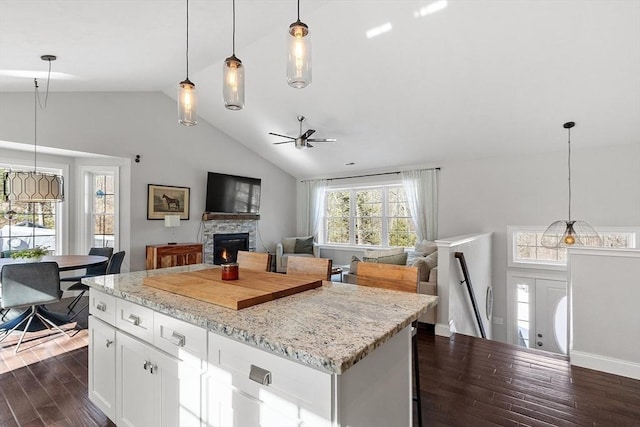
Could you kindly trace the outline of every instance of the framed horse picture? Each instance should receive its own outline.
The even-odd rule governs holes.
[[[163,220],[166,215],[180,215],[181,220],[189,220],[190,195],[190,188],[186,187],[168,186],[152,184],[148,184],[147,215],[147,220]]]

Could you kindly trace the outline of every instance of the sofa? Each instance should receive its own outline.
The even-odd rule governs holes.
[[[320,248],[318,244],[313,241],[314,240],[313,236],[305,236],[303,237],[295,237],[283,238],[281,243],[276,244],[276,252],[275,256],[276,260],[276,272],[282,273],[286,273],[287,269],[287,260],[289,255],[304,257],[320,257]]]
[[[418,293],[429,295],[437,295],[437,277],[438,273],[437,260],[437,247],[435,243],[424,240],[417,244],[413,251],[407,251],[403,248],[395,248],[380,250],[366,250],[362,259],[353,256],[348,273],[343,274],[343,281],[348,283],[357,284],[357,267],[360,262],[373,262],[412,266],[418,267],[419,274]],[[437,324],[437,306],[420,317],[418,320],[424,323]]]

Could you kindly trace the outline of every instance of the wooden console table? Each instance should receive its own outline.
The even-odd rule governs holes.
[[[203,257],[203,245],[200,243],[179,243],[171,245],[167,244],[151,245],[146,245],[146,270],[186,265],[202,263]]]

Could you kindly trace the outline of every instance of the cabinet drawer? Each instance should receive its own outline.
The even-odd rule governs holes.
[[[116,299],[116,326],[120,329],[129,333],[134,336],[143,340],[149,343],[153,343],[153,310],[121,299]]]
[[[160,313],[154,312],[154,345],[168,353],[176,357],[184,360],[186,352],[197,359],[206,360],[207,344],[207,331],[203,328],[194,325],[181,320],[176,319]]]
[[[115,325],[116,315],[116,300],[114,296],[94,289],[90,289],[89,302],[89,313],[106,322],[111,325]]]
[[[231,375],[222,381],[232,381],[230,385],[255,398],[264,401],[270,397],[274,400],[288,402],[291,410],[303,414],[307,414],[306,418],[311,414],[325,420],[331,420],[331,407],[332,375],[328,374],[269,353],[265,351],[232,340],[213,333],[209,333],[209,362],[217,366]],[[253,366],[269,372],[270,384],[263,385],[249,378]]]

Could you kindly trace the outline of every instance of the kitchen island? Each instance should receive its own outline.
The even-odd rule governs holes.
[[[205,425],[209,426],[294,425],[411,425],[411,323],[437,303],[437,297],[325,282],[322,287],[236,311],[143,285],[144,277],[203,270],[217,267],[204,264],[83,279],[90,288],[90,357],[89,396],[117,425]]]

